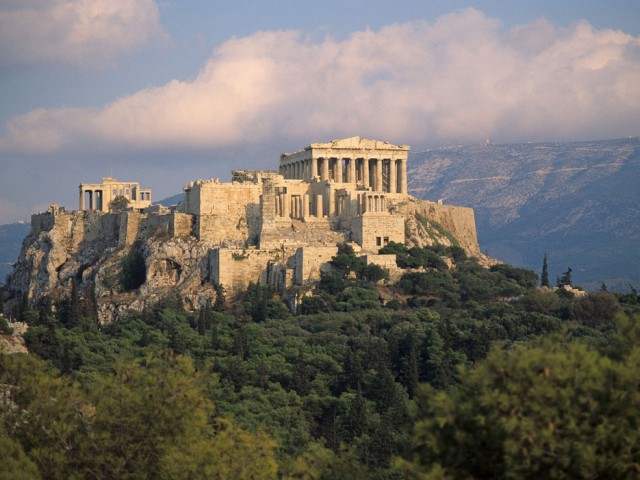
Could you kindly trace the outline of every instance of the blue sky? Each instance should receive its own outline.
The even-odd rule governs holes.
[[[282,1],[0,0],[0,224],[21,220],[55,202],[76,209],[78,184],[111,175],[152,188],[156,199],[180,192],[185,183],[198,178],[227,177],[231,168],[274,168],[280,153],[300,149],[309,143],[356,135],[410,145],[415,150],[455,143],[546,141],[568,141],[640,135],[640,4],[637,0],[587,1],[324,1]]]

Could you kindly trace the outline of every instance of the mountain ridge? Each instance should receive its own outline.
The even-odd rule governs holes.
[[[549,254],[554,276],[572,265],[578,281],[591,288],[604,282],[626,289],[628,284],[640,284],[640,261],[632,254],[640,239],[640,193],[637,187],[640,179],[640,138],[635,138],[581,142],[459,146],[445,147],[414,153],[409,162],[409,186],[411,193],[420,198],[433,199],[474,208],[480,245],[486,253],[510,263],[539,270],[545,253]]]
[[[611,287],[624,290],[631,284],[640,289],[640,260],[634,253],[640,243],[640,163],[640,137],[567,143],[558,142],[440,147],[410,154],[408,170],[410,193],[416,197],[474,208],[480,247],[489,255],[509,263],[539,271],[544,254],[549,256],[552,279],[569,267],[573,268],[576,282],[592,289],[599,288],[602,281]],[[0,225],[0,240],[2,257],[0,263],[1,283],[19,254],[21,242],[29,228],[28,224]],[[173,204],[182,199],[182,193],[157,202],[163,204]]]

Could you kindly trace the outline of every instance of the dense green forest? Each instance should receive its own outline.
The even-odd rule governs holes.
[[[628,478],[640,475],[640,298],[635,290],[625,295],[598,291],[577,297],[565,289],[539,289],[536,273],[504,264],[484,269],[457,247],[411,248],[391,243],[380,252],[395,253],[404,274],[392,284],[383,268],[365,265],[347,245],[340,245],[330,273],[325,273],[312,295],[303,296],[298,315],[292,315],[269,286],[250,284],[241,306],[224,300],[224,288],[218,287],[218,300],[195,314],[186,313],[176,299],[169,298],[149,309],[100,327],[97,323],[95,299],[74,285],[69,298],[55,305],[45,301],[35,307],[22,300],[14,314],[31,326],[24,338],[32,355],[0,355],[0,478],[236,479],[249,478],[321,479],[486,478]]]

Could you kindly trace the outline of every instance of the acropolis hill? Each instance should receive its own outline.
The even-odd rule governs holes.
[[[99,305],[101,321],[111,321],[128,308],[139,309],[170,294],[178,295],[187,309],[195,310],[215,297],[214,285],[222,285],[230,297],[237,295],[251,282],[269,283],[274,286],[293,308],[314,283],[336,253],[338,243],[347,242],[369,263],[379,264],[395,273],[395,255],[379,255],[378,250],[390,241],[422,246],[435,243],[458,244],[470,255],[479,256],[473,209],[414,199],[407,192],[407,159],[409,147],[354,137],[325,143],[314,143],[299,151],[281,155],[278,171],[233,170],[230,184],[215,179],[194,181],[184,186],[184,202],[169,208],[151,204],[151,190],[141,188],[138,182],[122,182],[108,176],[99,184],[81,184],[79,190],[79,209],[71,212],[52,204],[49,211],[32,215],[31,227],[8,287],[14,294],[26,293],[33,303],[45,296],[59,298],[68,294],[73,278],[84,291],[93,289]],[[123,264],[122,259],[133,251],[141,254],[146,268],[144,283],[136,291],[124,292],[113,284]],[[125,208],[113,210],[113,201],[125,197]]]

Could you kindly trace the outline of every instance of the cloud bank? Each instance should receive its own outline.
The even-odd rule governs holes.
[[[153,0],[5,0],[0,3],[0,63],[6,65],[21,65],[39,62],[60,62],[89,68],[101,67],[119,54],[129,52],[145,44],[149,37],[160,32],[158,7]]]
[[[97,109],[36,110],[8,121],[0,145],[0,151],[45,153],[76,148],[124,148],[137,149],[189,148],[216,149],[276,138],[306,142],[353,135],[364,135],[401,143],[473,142],[490,138],[500,141],[528,141],[594,139],[640,134],[640,39],[616,30],[596,29],[584,21],[563,29],[543,20],[504,31],[499,22],[472,8],[444,15],[432,23],[416,22],[390,25],[377,31],[359,31],[342,40],[312,38],[293,31],[268,31],[229,40],[218,48],[195,78],[146,89]]]

